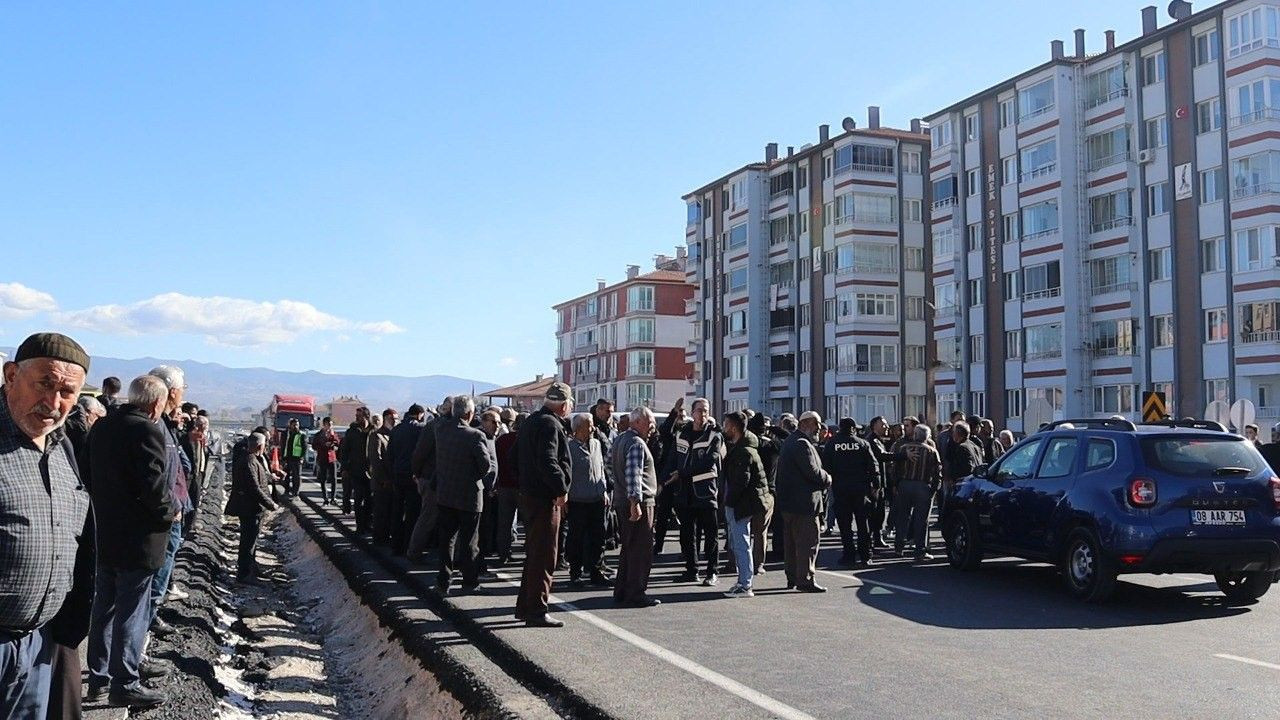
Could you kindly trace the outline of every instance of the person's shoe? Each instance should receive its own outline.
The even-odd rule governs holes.
[[[702,586],[707,587],[715,587],[718,583],[718,574],[712,573],[704,578],[701,583]]]
[[[167,635],[174,632],[175,628],[169,623],[157,616],[152,623],[151,628],[152,632],[158,635]]]
[[[478,583],[473,584],[465,584],[460,587],[460,591],[462,594],[475,595],[483,595],[487,594],[487,590]]]
[[[826,587],[815,584],[805,586],[801,586],[797,588],[800,592],[807,593],[824,593],[828,591]]]
[[[442,597],[448,597],[450,593],[450,583],[441,583],[437,582],[433,586],[436,592]]]
[[[752,589],[735,583],[727,592],[723,593],[726,598],[733,598],[754,597],[754,593]]]
[[[590,586],[597,588],[612,588],[614,585],[613,581],[603,575],[592,576],[589,582]]]
[[[644,608],[655,607],[661,605],[661,601],[657,598],[650,596],[645,596],[639,599],[630,601],[621,604],[623,607],[632,608]]]
[[[681,583],[696,582],[698,577],[696,572],[686,572],[674,578],[673,582]]]
[[[919,562],[930,561],[934,559],[933,555],[927,552],[923,552],[921,553],[915,553],[913,556],[913,562]]]
[[[872,543],[872,547],[875,549],[887,549],[890,547],[878,534],[873,536]]]
[[[139,667],[139,675],[142,680],[153,680],[165,678],[169,675],[170,669],[166,664],[156,661],[148,660],[141,663]]]
[[[542,616],[530,617],[524,620],[527,627],[559,628],[564,626],[564,622],[556,618],[546,615],[540,615]]]
[[[83,701],[92,703],[100,701],[103,697],[107,689],[108,681],[102,680],[97,680],[91,675],[87,683],[87,689]]]
[[[184,600],[190,597],[189,593],[185,592],[178,585],[173,585],[169,588],[168,595],[169,598],[179,600]]]
[[[766,573],[765,566],[762,564],[755,567],[754,571],[754,575],[758,576]]]
[[[566,561],[561,560],[556,565],[554,570],[562,572],[570,570]]]
[[[834,529],[830,528],[826,528],[822,533],[822,537],[832,537],[834,534]]]
[[[118,707],[127,707],[131,709],[138,709],[158,706],[166,700],[165,695],[155,690],[140,686],[131,690],[112,690],[109,694],[108,701],[111,706]]]

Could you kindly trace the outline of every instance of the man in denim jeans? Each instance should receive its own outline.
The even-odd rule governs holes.
[[[751,524],[753,518],[771,509],[772,500],[764,467],[758,452],[758,437],[745,429],[746,419],[741,412],[732,412],[724,417],[723,434],[729,448],[722,464],[722,477],[725,484],[724,507],[728,542],[735,559],[738,578],[734,586],[723,595],[730,598],[753,597],[752,582],[755,567],[752,556],[752,539]]]

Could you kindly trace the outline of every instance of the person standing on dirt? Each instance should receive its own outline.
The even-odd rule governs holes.
[[[394,409],[388,408],[383,411],[381,425],[376,432],[370,434],[368,441],[367,456],[370,469],[370,485],[372,496],[371,534],[374,544],[385,545],[390,542],[391,532],[391,515],[393,488],[393,482],[387,450],[392,430],[396,426],[397,414]]]
[[[322,421],[322,428],[312,438],[312,446],[316,453],[316,479],[322,491],[322,504],[327,505],[336,501],[337,484],[336,477],[337,450],[339,446],[339,440],[332,427],[332,417],[325,417]]]
[[[300,488],[302,466],[306,453],[306,435],[300,430],[299,421],[295,418],[289,420],[282,447],[282,453],[286,472],[285,493],[287,497],[296,496]]]
[[[243,584],[259,584],[259,570],[255,557],[256,544],[260,530],[263,510],[276,510],[276,505],[270,496],[270,475],[264,463],[258,461],[265,451],[267,440],[264,434],[254,433],[248,437],[247,452],[238,459],[232,470],[232,485],[225,512],[239,517],[240,523],[239,551],[237,561],[238,581]]]
[[[548,616],[548,600],[557,559],[557,536],[572,477],[572,468],[567,421],[574,405],[573,392],[569,385],[557,381],[547,389],[542,408],[528,417],[521,427],[516,446],[520,494],[519,505],[526,531],[526,553],[520,589],[514,616],[531,627],[562,627],[564,621]]]

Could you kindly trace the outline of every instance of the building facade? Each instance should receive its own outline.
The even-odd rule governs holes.
[[[1120,414],[1137,418],[1142,390],[1163,390],[1174,414],[1201,416],[1210,400],[1250,399],[1263,417],[1276,417],[1280,387],[1280,17],[1280,4],[1249,0],[1229,0],[1197,14],[1183,1],[1170,5],[1171,22],[1160,28],[1155,7],[1143,9],[1143,35],[1118,47],[1110,30],[1100,53],[1086,54],[1084,30],[1076,30],[1073,55],[1055,40],[1047,62],[927,117],[931,138],[929,174],[932,297],[937,417],[957,408],[995,418],[998,425],[1021,431],[1051,418]]]
[[[558,319],[557,332],[559,377],[573,386],[580,410],[605,397],[622,409],[642,405],[665,409],[685,394],[693,370],[685,356],[692,330],[685,317],[687,303],[693,299],[696,288],[687,282],[685,248],[679,247],[675,257],[658,256],[653,272],[641,274],[638,266],[629,266],[626,280],[609,286],[600,280],[595,291],[555,306]]]
[[[814,408],[831,417],[895,416],[925,410],[930,329],[925,311],[927,252],[926,204],[929,140],[916,121],[913,132],[880,127],[878,107],[871,107],[865,129],[846,117],[841,134],[831,137],[828,126],[820,126],[818,142],[779,155],[777,144],[767,145],[763,162],[748,164],[686,195],[687,280],[698,287],[698,296],[689,303],[688,320],[694,335],[685,358],[697,368],[687,393],[709,397],[716,414],[751,407],[774,415]]]

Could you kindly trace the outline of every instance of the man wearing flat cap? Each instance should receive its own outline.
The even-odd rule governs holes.
[[[526,531],[526,554],[521,585],[515,612],[515,617],[534,627],[561,627],[563,622],[548,615],[548,598],[557,561],[557,541],[562,512],[572,479],[572,467],[567,420],[574,406],[572,390],[566,383],[555,382],[547,390],[542,408],[525,419],[516,441],[516,452],[519,471],[519,505]]]
[[[64,658],[57,646],[75,648],[85,636],[93,579],[92,526],[87,527],[91,500],[79,478],[72,448],[62,429],[85,381],[90,357],[73,339],[56,333],[37,333],[22,342],[11,361],[3,365],[3,386],[0,390],[0,717],[44,718],[48,709],[53,657]],[[78,696],[78,659],[75,671]]]
[[[821,417],[816,411],[806,411],[798,418],[798,428],[784,442],[781,449],[777,472],[775,509],[784,517],[784,553],[788,588],[815,593],[825,592],[825,588],[815,583],[815,565],[819,543],[819,527],[825,492],[832,484],[831,475],[823,468],[816,445],[818,433],[823,426]]]

